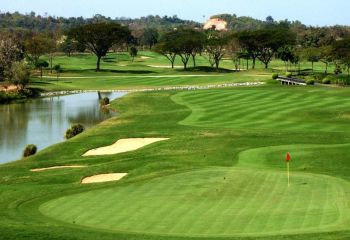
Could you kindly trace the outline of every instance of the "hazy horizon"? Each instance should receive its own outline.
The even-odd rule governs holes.
[[[292,0],[285,2],[274,0],[268,0],[264,1],[256,0],[217,0],[214,4],[212,0],[180,0],[163,3],[165,0],[149,0],[145,1],[133,0],[124,1],[118,0],[106,0],[102,1],[94,0],[63,0],[56,2],[49,2],[42,0],[31,1],[23,0],[4,0],[0,10],[2,12],[19,12],[24,14],[33,11],[38,14],[43,15],[70,17],[83,17],[88,18],[98,14],[113,18],[137,18],[150,15],[169,16],[177,15],[181,19],[203,22],[211,16],[224,13],[235,14],[238,16],[247,16],[263,20],[270,15],[276,20],[282,20],[287,19],[293,21],[298,20],[307,25],[319,26],[342,25],[350,25],[350,18],[347,17],[347,11],[350,7],[350,1],[346,0],[334,0],[331,4],[314,0],[305,1],[299,0]]]

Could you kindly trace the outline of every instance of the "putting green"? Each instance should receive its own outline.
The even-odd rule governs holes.
[[[209,168],[201,170],[172,175],[143,182],[134,183],[62,197],[48,202],[41,205],[40,210],[43,214],[55,219],[84,226],[116,231],[151,234],[197,236],[225,236],[248,235],[281,234],[341,230],[349,226],[350,213],[348,200],[350,195],[346,190],[350,186],[348,182],[332,177],[314,174],[294,173],[291,186],[287,187],[285,172],[268,170],[261,171],[242,168]]]

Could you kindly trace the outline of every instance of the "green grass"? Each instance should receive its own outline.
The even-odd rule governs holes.
[[[110,240],[114,239],[125,240],[206,239],[260,239],[264,240],[307,239],[350,239],[349,189],[350,154],[349,107],[350,88],[290,87],[269,84],[261,87],[246,87],[190,91],[159,91],[129,94],[110,105],[120,113],[119,117],[110,119],[68,141],[50,147],[27,159],[0,166],[0,239],[27,239]],[[94,57],[87,55],[69,58],[62,56],[55,58],[64,68],[63,78],[56,81],[54,77],[35,82],[34,87],[43,86],[47,90],[78,89],[95,89],[148,88],[184,85],[206,85],[232,82],[268,80],[271,76],[271,70],[263,70],[259,64],[257,70],[238,73],[223,71],[219,73],[200,70],[183,71],[179,69],[153,68],[147,65],[168,65],[160,55],[147,52],[141,54],[152,58],[139,58],[132,64],[124,53],[115,61],[114,56],[102,65],[105,71],[94,73]],[[87,150],[111,144],[120,139],[134,137],[167,137],[171,140],[153,144],[135,151],[114,155],[94,157],[81,157]],[[128,176],[117,182],[84,185],[80,184],[82,178],[96,174],[127,171]],[[34,168],[73,164],[87,165],[87,168],[29,172]],[[287,187],[284,157],[287,150],[292,154],[291,171],[291,187]],[[273,61],[272,68],[284,67],[282,62]],[[206,77],[185,77],[192,74],[211,75]],[[206,66],[206,59],[198,58],[199,65]],[[228,68],[233,64],[226,60],[222,66]],[[317,65],[321,72],[322,65]]]
[[[8,239],[78,239],[167,239],[200,236],[209,240],[218,236],[230,238],[295,239],[346,239],[349,235],[349,162],[350,157],[348,149],[350,138],[349,130],[343,126],[345,120],[338,117],[340,112],[346,120],[347,99],[350,93],[348,89],[329,88],[290,88],[274,86],[180,92],[133,93],[113,103],[113,107],[122,112],[121,116],[107,121],[68,142],[51,147],[26,160],[1,166],[0,171],[1,206],[0,231]],[[171,137],[168,141],[154,144],[133,152],[109,156],[82,158],[81,154],[89,149],[111,144],[119,139],[129,137]],[[110,172],[129,172],[128,176],[119,182],[81,186],[79,182],[85,176]],[[89,168],[31,173],[28,169],[66,164],[87,164]],[[292,153],[291,187],[287,188],[284,158],[286,150]],[[273,122],[283,119],[278,111],[266,110],[280,106],[292,104],[284,114],[289,117],[279,127],[273,128]],[[242,109],[252,107],[246,113],[238,111],[239,105]],[[252,112],[259,111],[258,117],[252,117]],[[246,119],[248,126],[237,120]],[[324,111],[327,106],[332,106],[331,111]],[[319,125],[325,124],[325,128],[315,128]],[[329,127],[332,119],[334,127]]]
[[[153,234],[189,236],[217,236],[279,234],[346,229],[348,225],[350,211],[347,205],[349,196],[346,190],[350,185],[338,179],[317,175],[297,173],[293,175],[293,184],[290,188],[286,187],[286,177],[284,172],[272,171],[256,171],[233,168],[212,168],[167,176],[140,183],[134,183],[123,187],[98,190],[60,198],[44,204],[40,209],[44,214],[63,221],[91,227],[127,232],[135,232]]]
[[[271,61],[271,69],[265,71],[263,63],[257,62],[256,70],[243,71],[238,73],[233,71],[234,65],[231,59],[226,58],[221,61],[220,67],[220,71],[210,68],[208,59],[205,55],[201,56],[197,56],[197,67],[193,68],[192,59],[188,65],[189,69],[184,72],[182,62],[178,56],[175,65],[176,69],[170,69],[170,62],[163,56],[156,53],[141,50],[133,63],[127,53],[110,53],[105,60],[101,62],[101,71],[96,73],[96,57],[91,54],[77,54],[70,57],[59,55],[55,56],[53,60],[53,65],[60,64],[63,70],[63,72],[58,80],[54,72],[51,74],[49,70],[44,71],[44,77],[42,81],[39,77],[39,73],[34,74],[31,86],[49,91],[62,90],[106,90],[129,89],[151,88],[181,86],[196,85],[204,86],[217,84],[241,82],[264,81],[271,79],[272,72],[278,72],[283,74],[286,72],[284,63],[278,60]],[[315,63],[315,72],[324,72],[324,65],[321,63]],[[309,63],[303,62],[300,69],[310,69],[311,65]],[[242,60],[242,70],[246,67]]]

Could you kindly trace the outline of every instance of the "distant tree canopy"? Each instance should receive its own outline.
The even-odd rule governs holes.
[[[209,30],[209,32],[207,32],[207,38],[205,44],[205,49],[209,57],[209,61],[212,67],[215,65],[216,69],[219,69],[219,65],[226,52],[226,47],[230,40],[230,36],[227,34],[223,32],[218,32],[214,30]]]
[[[256,59],[258,59],[265,64],[265,68],[267,68],[272,58],[278,51],[278,50],[287,46],[292,46],[296,44],[296,35],[287,28],[279,26],[274,27],[269,27],[262,29],[254,31],[247,32],[242,32],[238,34],[238,38],[243,48],[249,55],[253,60],[253,68],[255,67],[255,63]]]
[[[174,63],[176,56],[180,57],[185,69],[187,69],[187,65],[190,58],[192,57],[194,65],[195,67],[195,58],[197,54],[202,52],[205,45],[206,37],[204,33],[200,31],[192,29],[186,28],[181,28],[174,30],[169,31],[164,34],[160,40],[158,45],[157,45],[155,50],[167,57],[170,62],[172,63],[172,67],[174,67]]]
[[[32,37],[27,39],[24,44],[26,53],[29,58],[33,63],[35,66],[38,62],[40,57],[45,54],[50,53],[55,46],[55,41],[54,41],[50,38],[48,36],[42,35],[35,35]]]
[[[100,71],[100,61],[102,57],[106,56],[108,52],[113,45],[126,43],[130,38],[131,34],[129,28],[116,23],[97,23],[83,26],[73,29],[69,33],[69,37],[73,39],[86,46],[86,48],[95,54],[97,58],[96,71]]]
[[[146,28],[143,33],[141,37],[140,42],[143,46],[144,45],[148,46],[150,50],[151,50],[153,46],[157,43],[158,43],[159,36],[159,32],[154,28]]]

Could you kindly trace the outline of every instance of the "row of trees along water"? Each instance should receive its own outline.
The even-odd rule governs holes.
[[[96,65],[96,71],[100,70],[101,59],[107,56],[110,51],[129,51],[132,58],[136,56],[139,48],[153,50],[165,56],[173,67],[176,58],[180,58],[186,70],[191,58],[195,68],[197,55],[205,56],[212,67],[218,69],[223,58],[228,57],[232,59],[234,67],[238,70],[243,67],[255,69],[257,60],[262,62],[267,69],[271,61],[277,58],[281,59],[285,64],[286,71],[294,71],[298,74],[302,74],[300,67],[300,62],[305,60],[311,63],[313,73],[315,61],[324,63],[324,76],[330,74],[328,65],[333,64],[335,69],[332,75],[345,76],[350,74],[350,40],[347,28],[337,32],[332,29],[332,34],[328,34],[329,28],[308,28],[303,38],[298,37],[299,33],[296,29],[295,23],[284,21],[276,22],[269,16],[264,23],[256,29],[237,31],[216,31],[215,27],[208,30],[204,30],[191,24],[164,30],[153,28],[145,28],[140,31],[136,31],[127,25],[123,25],[115,22],[104,21],[85,24],[62,31],[17,31],[13,29],[9,31],[2,31],[0,37],[0,81],[7,81],[16,85],[22,91],[29,82],[31,69],[37,69],[42,77],[42,70],[47,68],[58,76],[62,70],[60,66],[54,64],[54,57],[57,52],[63,52],[70,56],[75,52],[89,52],[95,54],[97,58]],[[345,79],[342,84],[349,84],[349,78],[339,77],[339,79]],[[43,60],[43,55],[48,56],[48,61]]]

